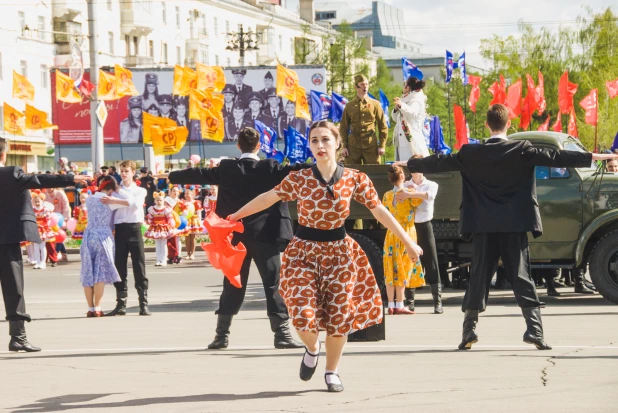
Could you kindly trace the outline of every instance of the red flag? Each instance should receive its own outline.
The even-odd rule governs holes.
[[[91,83],[84,79],[83,78],[80,84],[79,89],[79,90],[82,94],[83,95],[89,98],[93,97],[91,92],[95,89],[95,86]]]
[[[232,232],[243,232],[244,228],[243,224],[239,222],[231,222],[218,216],[212,211],[203,222],[208,231],[212,244],[202,243],[202,247],[207,254],[210,262],[213,267],[222,271],[224,275],[232,285],[238,288],[242,287],[240,276],[240,272],[246,253],[246,248],[242,243],[238,243],[235,247],[231,244],[232,236]]]
[[[507,94],[507,102],[506,104],[509,110],[509,118],[512,119],[517,118],[521,114],[522,110],[521,106],[522,86],[522,80],[520,79],[509,86]]]
[[[500,74],[500,81],[493,84],[488,90],[493,96],[493,98],[489,105],[498,104],[506,104],[506,88],[505,81],[504,77]]]
[[[561,77],[559,82],[558,93],[558,100],[560,111],[560,113],[569,114],[573,108],[573,97],[577,91],[578,85],[568,81],[568,71],[565,71]]]
[[[539,126],[537,130],[540,131],[548,131],[550,119],[549,115],[544,123]]]
[[[472,112],[476,112],[476,103],[480,97],[480,89],[479,85],[482,79],[480,76],[468,75],[468,82],[472,87],[470,93],[469,102],[469,106]]]
[[[468,144],[468,136],[467,131],[466,120],[461,107],[455,104],[454,107],[454,116],[456,132],[456,142],[455,147],[458,151],[464,144]]]
[[[578,133],[577,129],[575,111],[573,106],[571,110],[568,123],[568,127],[567,132],[570,136],[577,137],[578,137]]]
[[[610,98],[614,98],[614,97],[618,96],[618,79],[617,79],[613,81],[607,81],[606,83],[606,87]]]
[[[558,116],[555,122],[552,126],[552,130],[556,132],[562,132],[561,117],[561,116],[559,113]]]
[[[528,74],[526,74],[527,84],[527,96],[526,100],[528,101],[529,108],[531,114],[539,108],[540,100],[540,96],[539,96],[537,88],[535,87],[533,78]]]
[[[526,130],[529,127],[531,120],[533,110],[530,110],[530,106],[531,100],[529,94],[527,97],[523,99],[521,105],[522,109],[520,125],[519,126],[522,130]]]
[[[541,72],[539,70],[538,75],[538,84],[536,88],[536,92],[539,99],[538,110],[538,114],[541,115],[543,114],[546,108],[546,100],[544,94],[544,78]]]
[[[598,115],[598,89],[595,88],[590,91],[589,95],[584,98],[579,104],[585,111],[585,123],[592,125],[597,125]]]

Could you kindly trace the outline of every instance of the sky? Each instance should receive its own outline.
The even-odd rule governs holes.
[[[562,25],[575,26],[575,21],[578,16],[587,15],[584,4],[597,12],[613,5],[614,11],[618,13],[617,0],[588,0],[584,2],[576,0],[527,0],[516,2],[489,0],[438,0],[417,2],[408,0],[389,0],[385,2],[404,11],[409,25],[408,29],[413,41],[421,43],[423,53],[443,56],[446,49],[459,53],[465,50],[467,64],[482,67],[488,67],[488,62],[483,62],[479,52],[481,39],[491,37],[495,34],[500,36],[517,35],[517,24],[519,20],[534,24],[535,29],[544,26],[556,29]],[[371,8],[371,0],[353,0],[346,2],[357,7]],[[288,0],[288,8],[298,7],[298,0]],[[327,0],[315,0],[318,4]],[[501,2],[505,6],[498,6]]]

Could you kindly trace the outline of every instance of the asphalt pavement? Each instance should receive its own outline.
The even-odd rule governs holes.
[[[139,316],[135,289],[129,290],[129,314],[123,317],[85,318],[87,309],[79,279],[78,255],[69,256],[71,261],[45,270],[25,269],[27,310],[35,320],[26,326],[29,340],[44,350],[39,353],[8,353],[8,323],[0,321],[0,410],[14,412],[57,412],[61,411],[116,412],[389,412],[401,411],[430,412],[573,412],[618,413],[618,307],[598,296],[573,295],[572,288],[562,288],[563,297],[546,297],[544,289],[538,290],[547,306],[543,313],[547,342],[555,348],[544,352],[522,342],[525,324],[511,292],[493,290],[488,310],[481,315],[477,331],[481,340],[469,351],[457,351],[463,317],[460,308],[463,291],[445,290],[445,314],[433,315],[428,288],[417,294],[417,314],[409,316],[386,316],[386,341],[349,343],[339,368],[345,391],[336,395],[325,392],[323,352],[314,379],[305,383],[297,377],[303,350],[274,350],[258,271],[253,268],[244,306],[232,325],[229,350],[206,351],[207,344],[213,339],[222,276],[207,264],[201,252],[198,260],[160,268],[154,266],[154,254],[147,253],[151,317]],[[104,311],[114,307],[115,295],[114,287],[107,287],[103,303]]]

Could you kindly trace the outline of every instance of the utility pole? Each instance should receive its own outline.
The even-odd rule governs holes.
[[[103,128],[97,119],[96,110],[99,103],[98,96],[98,82],[99,84],[98,73],[99,69],[98,62],[97,36],[98,32],[97,23],[95,15],[95,7],[98,0],[87,0],[88,14],[89,36],[90,75],[90,82],[95,86],[92,95],[93,99],[90,103],[92,157],[93,175],[104,163],[104,149]]]
[[[244,32],[243,25],[239,25],[239,32],[226,33],[228,45],[225,50],[239,51],[240,57],[240,66],[243,67],[245,66],[245,51],[258,50],[257,41],[257,34],[250,30],[249,32]]]

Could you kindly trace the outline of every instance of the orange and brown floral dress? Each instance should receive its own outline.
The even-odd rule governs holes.
[[[325,330],[329,336],[343,336],[382,322],[383,308],[380,292],[373,271],[363,250],[349,235],[342,240],[325,242],[310,241],[294,237],[283,254],[281,272],[280,293],[286,304],[294,326],[298,330],[316,332]],[[341,179],[333,185],[334,200],[310,169],[292,172],[274,189],[282,201],[297,201],[298,221],[301,226],[326,230],[342,227],[349,214],[352,199],[372,209],[380,205],[379,197],[367,175],[356,170],[345,168]]]

